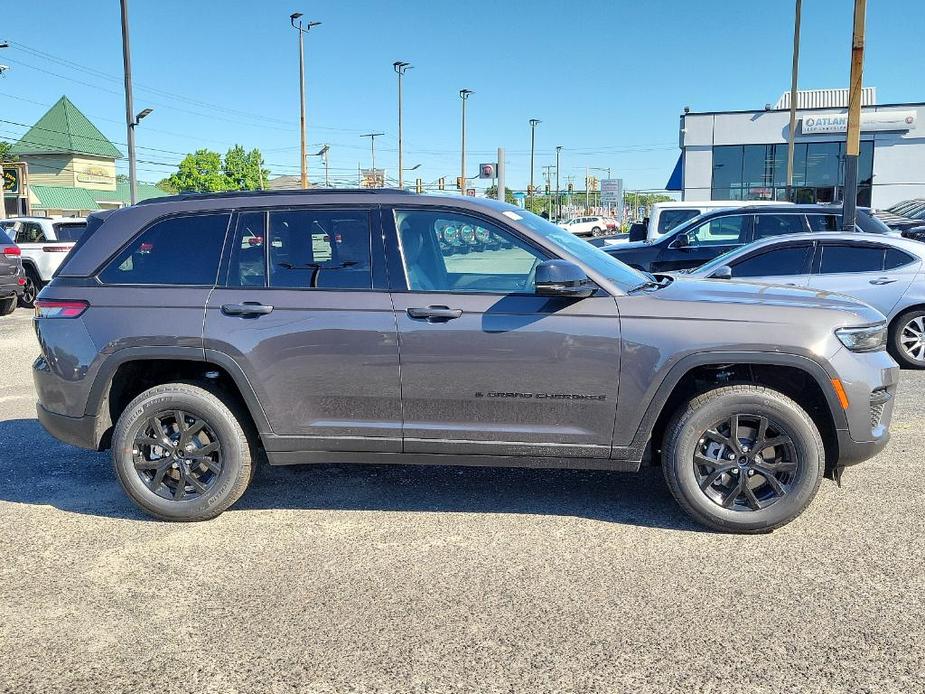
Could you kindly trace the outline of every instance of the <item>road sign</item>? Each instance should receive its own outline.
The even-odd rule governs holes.
[[[479,179],[492,179],[497,177],[497,163],[481,163],[479,166]]]
[[[470,188],[466,190],[466,196],[473,197],[477,196],[476,195],[476,189],[472,188]]]
[[[622,179],[604,179],[600,180],[601,199],[602,204],[619,204],[621,198],[623,193],[623,183]]]

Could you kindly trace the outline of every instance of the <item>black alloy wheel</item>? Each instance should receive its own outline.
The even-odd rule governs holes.
[[[134,467],[142,482],[153,492],[163,498],[175,501],[192,500],[209,493],[222,471],[223,459],[221,444],[212,427],[203,419],[182,410],[159,411],[150,416],[140,428],[134,439],[133,458]]]
[[[702,434],[693,457],[694,472],[701,490],[710,500],[723,508],[745,512],[760,510],[774,504],[790,492],[798,467],[798,459],[793,439],[783,426],[765,416],[734,414],[727,419],[717,422]]]

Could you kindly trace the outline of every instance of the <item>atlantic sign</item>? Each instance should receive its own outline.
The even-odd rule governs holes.
[[[861,113],[861,131],[907,131],[915,128],[917,112],[912,110],[907,111],[889,111]],[[848,114],[817,114],[819,115],[805,116],[801,117],[801,133],[806,134],[829,133],[842,133],[847,131]]]

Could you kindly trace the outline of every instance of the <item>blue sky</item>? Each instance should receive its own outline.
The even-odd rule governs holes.
[[[632,189],[662,188],[677,157],[678,116],[685,104],[696,110],[760,108],[789,88],[793,2],[789,0],[732,3],[715,0],[680,0],[553,2],[542,0],[491,3],[398,1],[310,3],[306,0],[132,0],[130,6],[137,110],[150,105],[156,110],[138,129],[139,178],[155,181],[172,171],[181,154],[204,146],[223,152],[234,143],[261,148],[273,174],[298,173],[298,41],[287,17],[295,10],[323,23],[307,36],[309,143],[314,150],[329,142],[332,178],[354,182],[358,163],[369,166],[368,131],[387,133],[377,140],[377,163],[394,176],[397,164],[396,79],[390,63],[399,58],[414,63],[405,81],[405,164],[423,166],[409,176],[454,181],[459,169],[460,88],[475,89],[467,110],[470,176],[480,161],[493,161],[497,146],[506,147],[509,186],[525,187],[529,176],[530,118],[538,118],[536,171],[554,162],[554,147],[562,144],[561,175],[582,184],[585,167],[610,167]],[[0,78],[0,120],[31,124],[64,93],[125,151],[118,0],[6,2],[0,23],[0,39],[13,43],[0,57],[11,69]],[[865,86],[876,86],[881,102],[925,100],[924,3],[919,0],[869,2]],[[800,88],[843,87],[848,81],[852,1],[810,0],[804,3]],[[16,139],[26,128],[0,121],[0,139]],[[320,161],[311,159],[312,178],[320,176]]]

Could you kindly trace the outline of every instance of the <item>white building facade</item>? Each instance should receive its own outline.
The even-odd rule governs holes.
[[[763,200],[786,199],[787,145],[789,133],[789,93],[776,104],[757,111],[687,112],[680,118],[680,160],[669,182],[669,189],[682,191],[684,200],[748,199]],[[862,104],[858,205],[884,208],[905,199],[925,197],[925,103],[876,104],[875,89],[866,88]],[[793,199],[798,202],[840,202],[843,196],[844,163],[847,117],[847,90],[819,90],[799,93],[794,158]]]

